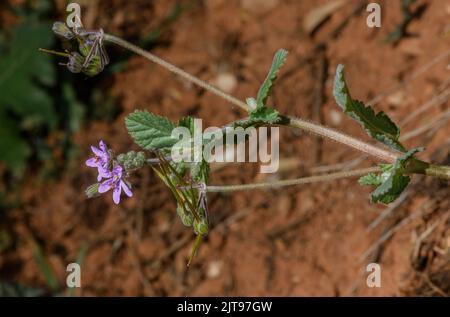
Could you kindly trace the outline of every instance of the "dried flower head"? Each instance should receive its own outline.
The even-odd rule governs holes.
[[[91,77],[96,75],[103,71],[104,67],[109,63],[109,58],[104,45],[104,33],[102,29],[96,30],[87,30],[81,27],[75,27],[71,28],[62,22],[54,22],[52,29],[55,34],[64,40],[69,41],[76,41],[76,46],[79,51],[73,51],[59,52],[43,49],[39,50],[56,55],[62,56],[68,58],[68,63],[61,63],[74,73],[82,73]]]

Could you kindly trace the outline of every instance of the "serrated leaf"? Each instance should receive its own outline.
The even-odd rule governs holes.
[[[358,179],[359,184],[369,186],[378,186],[382,184],[381,174],[369,173],[368,174],[361,177]]]
[[[426,148],[422,147],[416,147],[418,148],[414,148],[407,151],[403,156],[399,158],[399,161],[404,165],[406,164],[408,160],[412,158],[415,154],[424,150]]]
[[[275,54],[272,63],[271,67],[267,76],[260,88],[257,95],[256,101],[258,107],[265,107],[267,99],[270,95],[273,84],[275,80],[280,69],[285,62],[288,54],[288,51],[284,49],[279,49]]]
[[[272,108],[268,107],[260,107],[262,108],[258,108],[255,110],[250,112],[248,121],[253,122],[251,123],[256,123],[260,122],[272,124],[275,123],[280,120],[279,116],[279,112]]]
[[[410,182],[410,177],[402,175],[398,168],[394,167],[393,172],[389,175],[388,179],[375,189],[371,194],[372,202],[375,203],[380,202],[388,204],[394,201],[403,191]]]
[[[130,135],[138,145],[147,150],[158,150],[167,149],[174,145],[178,140],[172,137],[172,131],[175,127],[173,123],[164,117],[155,115],[146,111],[141,111],[137,110],[126,117],[125,122],[128,131]]]
[[[393,149],[403,152],[406,151],[402,144],[398,140],[400,132],[399,128],[396,126],[384,112],[378,112],[376,115],[374,111],[370,106],[365,106],[362,102],[354,99],[351,96],[346,83],[344,75],[344,67],[341,63],[337,68],[334,84],[333,94],[337,104],[341,107],[343,111],[359,123],[371,137]]]
[[[410,177],[405,175],[408,164],[410,160],[414,159],[414,154],[424,149],[422,148],[415,148],[410,150],[401,157],[393,164],[385,164],[381,166],[382,172],[381,174],[370,173],[360,178],[359,182],[363,185],[371,185],[378,186],[371,194],[371,199],[373,203],[380,202],[388,204],[394,201],[403,191],[410,182]]]
[[[178,123],[178,126],[180,126],[188,128],[191,133],[191,135],[194,135],[194,118],[188,116],[180,119]]]

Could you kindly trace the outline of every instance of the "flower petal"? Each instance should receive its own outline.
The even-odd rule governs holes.
[[[97,167],[98,165],[98,159],[95,157],[88,159],[85,164],[89,167]]]
[[[101,183],[98,189],[99,194],[100,193],[104,193],[108,191],[115,186],[113,186],[113,180],[111,179],[109,179]]]
[[[131,190],[128,185],[127,185],[125,181],[121,180],[120,182],[120,186],[121,186],[125,193],[128,197],[132,197],[133,195]]]
[[[100,140],[99,145],[100,150],[105,153],[107,152],[107,148],[106,145],[103,140]]]
[[[119,165],[118,165],[114,167],[112,171],[112,174],[118,178],[121,178],[122,176],[123,168]]]
[[[119,182],[114,188],[113,195],[113,200],[115,204],[119,204],[120,203],[121,187]]]
[[[91,146],[91,149],[94,154],[99,157],[103,156],[104,154],[105,153],[96,147],[95,146]]]

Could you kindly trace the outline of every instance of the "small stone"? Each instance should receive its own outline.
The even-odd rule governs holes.
[[[237,85],[237,80],[235,76],[233,74],[229,73],[222,73],[218,75],[214,81],[215,85],[224,92],[229,93],[233,92]]]
[[[393,94],[388,97],[387,100],[390,105],[397,107],[401,105],[402,104],[404,104],[406,96],[405,96],[404,92],[400,91],[398,92]]]
[[[337,126],[339,126],[341,124],[342,120],[342,114],[339,112],[333,109],[334,110],[331,110],[329,114],[332,125]]]
[[[222,271],[223,264],[222,261],[213,261],[209,263],[206,274],[208,278],[215,278],[219,277]]]

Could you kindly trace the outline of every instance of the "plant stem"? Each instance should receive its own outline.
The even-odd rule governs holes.
[[[139,47],[120,38],[109,34],[104,34],[104,40],[118,45],[135,53],[165,68],[171,72],[176,74],[193,83],[213,93],[235,105],[247,111],[251,110],[249,106],[245,103],[238,99],[222,91],[210,84],[205,82],[194,76],[186,72],[173,64],[169,63],[162,59],[149,52],[144,50]]]
[[[423,174],[430,176],[439,177],[437,178],[443,179],[450,180],[450,167],[448,166],[436,165],[432,164],[428,164],[428,166]]]
[[[370,144],[328,127],[323,126],[303,119],[290,117],[286,117],[289,121],[288,126],[302,129],[318,135],[335,141],[356,149],[367,154],[378,158],[389,163],[393,163],[401,156],[398,154],[393,152]]]
[[[246,190],[261,189],[273,189],[287,186],[313,183],[317,182],[330,181],[339,179],[344,178],[364,175],[371,172],[376,172],[380,171],[380,167],[373,167],[367,168],[333,173],[322,175],[312,176],[289,180],[284,180],[280,181],[259,183],[237,185],[215,186],[207,186],[206,189],[207,192],[230,192]]]
[[[328,127],[302,119],[286,116],[281,116],[282,120],[277,124],[281,125],[302,129],[312,133],[335,141],[348,146],[389,163],[394,163],[401,155],[401,153],[388,150],[365,142]],[[104,34],[104,40],[111,43],[118,45],[135,53],[159,65],[189,81],[224,99],[248,112],[252,110],[246,103],[222,91],[210,84],[186,72],[178,67],[127,41],[113,35],[108,34]],[[427,168],[421,171],[415,172],[450,180],[449,167],[428,164]]]

